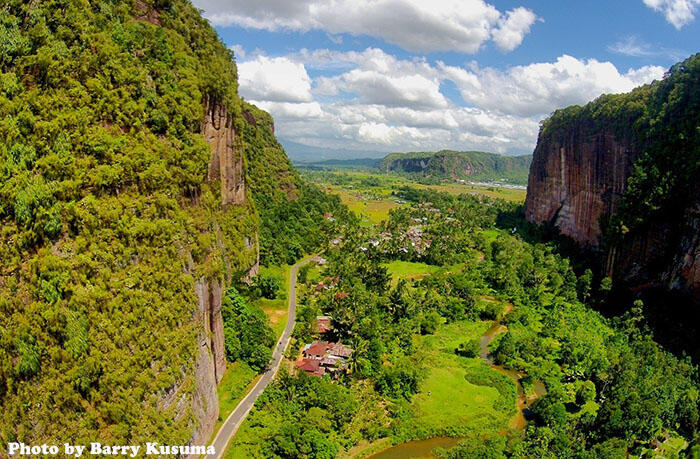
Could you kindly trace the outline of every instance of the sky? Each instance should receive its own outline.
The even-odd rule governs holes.
[[[604,93],[621,93],[663,77],[666,69],[700,50],[700,0],[624,0],[603,1],[578,0],[270,0],[192,0],[218,32],[224,43],[234,52],[239,74],[239,93],[245,99],[274,115],[276,134],[293,159],[356,158],[381,155],[388,152],[433,151],[444,149],[489,151],[504,154],[531,154],[535,146],[540,122],[558,108],[589,102]]]

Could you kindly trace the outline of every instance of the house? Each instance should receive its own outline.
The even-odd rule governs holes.
[[[316,316],[316,333],[322,334],[328,332],[332,330],[331,321],[332,318],[329,316]]]
[[[304,359],[296,363],[296,367],[300,370],[305,372],[310,375],[319,376],[323,376],[325,373],[325,368],[320,366],[321,361],[312,359]]]
[[[326,259],[322,257],[317,255],[318,256],[314,256],[311,260],[318,265],[322,266],[326,264],[327,262],[327,260]]]
[[[336,343],[324,341],[316,341],[304,347],[302,360],[296,363],[296,367],[310,375],[318,376],[322,376],[327,373],[334,373],[345,367],[347,359],[352,355],[353,349],[341,343]]]

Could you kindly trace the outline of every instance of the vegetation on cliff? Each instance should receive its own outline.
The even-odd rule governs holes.
[[[603,213],[599,221],[589,224],[569,221],[575,233],[586,234],[592,225],[600,224],[602,235],[594,245],[599,253],[599,275],[613,277],[613,293],[603,306],[608,310],[620,310],[618,295],[642,295],[647,303],[646,313],[658,339],[679,354],[685,352],[699,359],[698,332],[700,280],[698,265],[698,213],[700,198],[697,179],[700,166],[700,53],[670,68],[662,80],[638,88],[627,94],[605,95],[582,107],[574,106],[559,110],[543,123],[536,153],[552,146],[571,145],[574,151],[584,142],[596,144],[600,138],[613,137],[621,152],[598,151],[596,164],[602,164],[610,157],[616,158],[613,172],[606,167],[574,174],[574,180],[587,176],[589,181],[582,184],[586,191],[594,191],[574,204],[571,196],[572,215],[587,209],[617,209],[614,214]],[[547,186],[534,187],[533,205],[538,200],[558,205],[560,197],[543,195]],[[541,165],[535,176],[558,176],[560,171],[545,171]],[[626,179],[622,196],[615,193],[621,186],[620,178]]]

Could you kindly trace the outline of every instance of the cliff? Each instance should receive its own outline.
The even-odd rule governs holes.
[[[466,152],[459,152],[444,150],[437,152],[395,153],[386,156],[379,165],[380,170],[387,172],[394,172],[405,173],[437,179],[465,179],[477,181],[490,181],[503,180],[515,184],[525,184],[527,179],[527,172],[531,156],[508,157],[490,153],[472,151]]]
[[[583,107],[571,107],[558,111],[542,125],[529,174],[525,213],[528,221],[538,224],[549,223],[584,246],[599,254],[604,273],[612,277],[617,284],[638,293],[653,287],[675,291],[691,296],[696,304],[700,303],[700,246],[699,195],[697,186],[698,158],[700,154],[699,114],[700,102],[700,57],[696,55],[672,68],[663,80],[639,88],[628,94],[602,97]]]
[[[214,31],[187,0],[92,2],[69,0],[60,4],[8,0],[1,11],[3,34],[14,46],[5,49],[0,60],[0,119],[9,121],[0,128],[0,349],[0,457],[10,440],[34,444],[82,443],[141,444],[149,440],[171,445],[206,444],[218,416],[217,386],[226,366],[221,311],[222,290],[233,281],[255,273],[259,262],[258,236],[261,222],[250,190],[267,186],[256,181],[268,179],[248,168],[261,153],[244,142],[242,134],[274,137],[270,115],[246,121],[237,91],[237,67]],[[294,171],[279,157],[280,194],[295,194]]]
[[[584,126],[573,124],[538,140],[530,170],[525,210],[527,220],[536,223],[550,223],[557,227],[563,235],[569,236],[585,246],[598,247],[601,243],[602,231],[600,221],[602,216],[609,216],[617,211],[634,163],[640,154],[640,149],[635,140],[628,137],[619,138],[609,130],[590,133]]]

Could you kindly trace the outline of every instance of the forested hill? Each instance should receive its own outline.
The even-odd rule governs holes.
[[[528,155],[512,157],[490,153],[475,151],[460,152],[447,150],[436,152],[393,153],[384,158],[379,167],[386,172],[397,172],[435,179],[466,179],[472,181],[504,181],[514,184],[523,185],[527,183],[528,172],[532,156]]]
[[[323,211],[338,204],[301,182],[274,138],[270,116],[242,102],[237,93],[237,74],[233,56],[188,0],[69,0],[38,2],[7,0],[0,12],[0,283],[0,457],[8,442],[142,444],[148,440],[175,445],[206,443],[218,415],[216,386],[226,366],[220,312],[222,289],[258,267],[258,238],[267,258],[289,258],[312,246],[320,238],[315,232],[303,241],[281,238],[277,247],[270,242],[272,225],[281,232],[304,225],[320,230]],[[278,214],[283,202],[301,203],[302,211]]]

